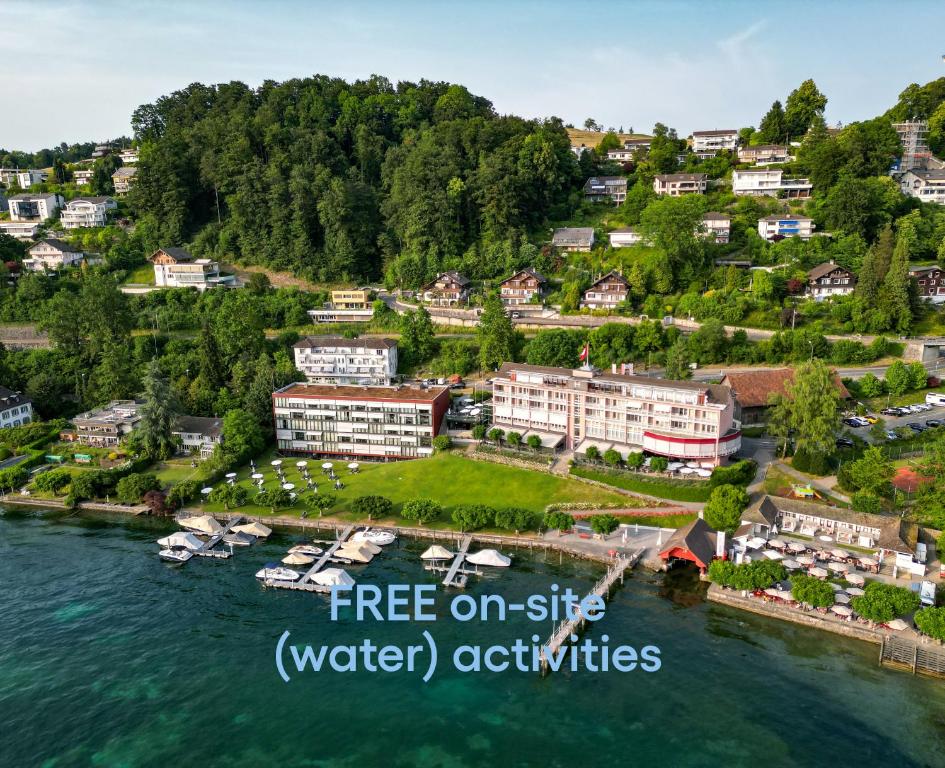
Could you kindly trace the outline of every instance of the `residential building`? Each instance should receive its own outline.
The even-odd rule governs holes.
[[[611,271],[597,279],[584,293],[580,303],[580,307],[594,310],[601,309],[611,310],[627,300],[629,289],[629,282],[617,272]]]
[[[22,394],[0,386],[0,428],[14,427],[31,422],[33,417],[32,403],[30,399]]]
[[[124,166],[117,169],[112,175],[112,179],[114,186],[116,195],[122,195],[127,194],[134,182],[137,168],[133,166]]]
[[[102,144],[96,145],[91,155],[93,159],[104,157],[112,153],[113,147],[111,143],[107,142]]]
[[[584,196],[585,200],[596,202],[611,201],[619,205],[625,201],[627,193],[627,181],[626,177],[606,176],[588,178],[584,186]]]
[[[633,161],[638,150],[631,148],[618,148],[607,151],[607,156],[609,160],[621,162],[628,162]]]
[[[918,540],[918,526],[897,515],[880,515],[833,507],[818,503],[765,495],[742,514],[742,527],[736,531],[735,536],[753,535],[765,538],[783,534],[797,534],[809,539],[817,539],[822,536],[841,545],[848,545],[895,557],[899,566],[899,555],[904,557],[906,567],[911,564]]]
[[[784,145],[770,144],[763,145],[745,146],[738,149],[738,161],[744,163],[749,163],[755,165],[765,165],[790,162],[795,159],[790,153],[788,147]]]
[[[734,395],[736,403],[735,418],[743,425],[766,423],[772,406],[771,399],[775,396],[789,396],[789,387],[794,381],[795,371],[791,367],[765,370],[751,370],[727,373],[721,380],[721,384],[729,387]],[[834,373],[833,382],[842,400],[848,400],[850,395],[839,376]]]
[[[75,416],[72,420],[76,428],[75,439],[81,444],[100,447],[117,447],[123,438],[130,434],[140,421],[141,417],[139,413],[141,403],[133,400],[116,400],[107,405]]]
[[[450,396],[448,387],[427,388],[418,386],[376,387],[337,386],[303,383],[294,383],[273,392],[273,408],[278,449],[282,452],[322,457],[341,456],[385,461],[429,456],[433,454],[432,440],[439,432],[449,406]]]
[[[73,171],[73,179],[76,184],[80,186],[90,185],[95,171],[91,168],[86,169],[78,169]]]
[[[208,288],[219,286],[233,286],[236,280],[231,276],[220,275],[218,263],[208,259],[196,259],[185,249],[177,247],[167,247],[158,250],[148,258],[154,266],[155,286],[168,288],[191,287],[202,292]]]
[[[179,440],[181,452],[198,455],[202,459],[207,459],[212,456],[217,445],[222,443],[222,420],[214,417],[198,417],[186,415],[177,416],[171,432],[172,436]]]
[[[541,299],[547,284],[547,279],[532,268],[525,268],[500,283],[500,296],[503,303],[507,306],[512,306],[530,303],[534,299]]]
[[[118,155],[124,166],[125,165],[131,165],[136,164],[139,160],[139,150],[134,148],[127,148],[119,152]]]
[[[8,187],[13,186],[17,186],[22,189],[28,189],[34,184],[42,183],[46,181],[48,177],[48,172],[32,169],[0,168],[0,182]]]
[[[552,245],[560,250],[571,252],[589,252],[593,249],[595,242],[595,238],[594,229],[590,227],[569,227],[556,229],[553,234]]]
[[[734,194],[738,196],[761,196],[765,195],[784,198],[805,198],[811,195],[812,185],[808,179],[784,177],[783,169],[770,168],[766,169],[733,170],[732,177],[732,189]]]
[[[759,219],[757,229],[760,236],[767,241],[775,241],[789,237],[798,237],[802,240],[808,240],[812,237],[815,226],[811,218],[792,214],[775,214]]]
[[[945,271],[939,265],[932,265],[921,267],[913,267],[909,270],[911,277],[915,280],[919,297],[936,304],[945,302]]]
[[[660,558],[669,567],[676,561],[686,561],[697,566],[701,573],[705,574],[711,562],[716,558],[725,559],[725,533],[713,530],[700,516],[690,523],[674,531],[658,554]]]
[[[331,291],[331,300],[325,307],[308,311],[313,323],[358,322],[369,322],[373,317],[373,309],[370,289],[344,289]]]
[[[702,216],[702,234],[720,244],[726,244],[730,241],[731,220],[728,214],[716,212],[708,212]]]
[[[60,221],[62,228],[68,230],[87,227],[104,227],[107,223],[107,212],[117,207],[116,201],[109,197],[80,197],[67,202],[61,212]]]
[[[924,202],[935,203],[940,205],[945,204],[945,169],[930,169],[926,170],[915,168],[904,173],[900,180],[900,187],[903,193]]]
[[[16,222],[34,222],[41,223],[53,217],[63,204],[63,199],[60,195],[53,193],[29,194],[25,192],[11,196],[8,200],[8,205],[11,221]]]
[[[0,221],[0,232],[22,241],[34,239],[39,230],[40,222],[20,222]]]
[[[808,272],[808,293],[818,301],[831,296],[852,294],[855,289],[856,277],[854,273],[830,261],[819,265]]]
[[[81,263],[84,258],[84,253],[65,241],[53,238],[45,238],[31,246],[28,250],[29,257],[23,260],[24,267],[33,271],[57,270],[74,266]]]
[[[340,337],[318,336],[307,336],[293,345],[296,368],[303,373],[309,383],[328,385],[368,385],[377,386],[390,385],[397,377],[397,342],[392,339],[366,338],[348,339]]]
[[[896,131],[902,146],[902,156],[894,166],[894,170],[904,172],[914,170],[921,170],[927,168],[932,157],[927,141],[928,131],[928,123],[922,119],[897,123],[893,123],[893,127]]]
[[[679,173],[677,174],[663,174],[655,176],[653,184],[654,191],[659,195],[679,196],[685,194],[693,193],[704,194],[707,188],[707,174]]]
[[[592,368],[571,369],[506,363],[493,380],[493,419],[495,426],[527,435],[537,434],[545,447],[563,446],[582,454],[592,445],[603,451],[612,448],[624,454],[640,450],[674,459],[696,459],[716,463],[740,450],[741,432],[734,418],[735,404],[730,388],[719,385],[602,372]]]
[[[721,129],[723,130],[694,131],[692,135],[692,149],[694,153],[716,153],[724,150],[733,151],[739,143],[739,132],[735,129]]]
[[[622,227],[611,231],[608,234],[611,247],[616,248],[626,247],[641,243],[645,240],[635,227]]]
[[[438,275],[435,280],[420,289],[420,296],[421,300],[434,306],[448,307],[454,306],[468,302],[471,283],[466,277],[455,271],[448,271]]]

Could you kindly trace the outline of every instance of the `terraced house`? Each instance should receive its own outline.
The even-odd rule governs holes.
[[[592,177],[587,180],[584,187],[584,196],[586,200],[597,202],[605,202],[609,200],[619,205],[626,200],[627,190],[627,179],[623,177],[611,176],[601,176],[599,177]]]
[[[680,173],[678,174],[659,174],[654,179],[653,186],[654,190],[658,195],[679,196],[685,194],[705,194],[707,187],[707,174]]]

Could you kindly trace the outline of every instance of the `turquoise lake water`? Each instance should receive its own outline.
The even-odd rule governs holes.
[[[444,654],[461,643],[490,645],[547,634],[551,623],[536,625],[519,616],[503,624],[441,620],[432,625],[331,622],[326,596],[261,588],[252,576],[265,562],[278,560],[301,535],[278,535],[225,561],[196,558],[180,568],[158,561],[154,539],[172,529],[165,523],[6,512],[0,519],[0,766],[344,766],[696,766],[945,765],[945,683],[878,668],[876,647],[702,602],[699,584],[685,571],[662,577],[638,570],[614,595],[604,619],[587,636],[635,646],[659,645],[663,667],[656,673],[561,673],[545,677],[521,672],[460,674],[443,659],[429,684],[410,673],[305,673],[284,684],[274,666],[274,649],[281,632],[290,630],[293,643],[418,643],[421,629],[429,629]],[[552,581],[586,591],[602,573],[600,565],[518,552],[511,570],[471,582],[468,595],[499,591],[511,601],[547,591]],[[427,542],[399,542],[368,566],[348,569],[362,583],[435,583],[416,558]],[[449,595],[440,590],[436,612],[443,616]]]

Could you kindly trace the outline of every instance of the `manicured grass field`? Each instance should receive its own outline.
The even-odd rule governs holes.
[[[663,499],[690,502],[707,502],[711,491],[707,482],[700,483],[681,481],[675,482],[661,478],[626,472],[613,472],[593,469],[588,467],[574,466],[571,470],[572,474],[634,492],[640,493]]]
[[[191,466],[191,459],[175,459],[161,463],[145,471],[155,474],[165,486],[172,485],[185,480],[200,480],[207,476],[199,462],[196,468]]]
[[[129,275],[126,282],[132,284],[152,285],[155,283],[154,268],[151,264],[136,267]]]
[[[327,514],[348,519],[352,499],[364,495],[380,495],[391,499],[397,512],[405,501],[419,497],[430,498],[440,503],[448,514],[453,507],[467,503],[478,503],[497,508],[522,507],[540,513],[551,503],[618,504],[625,507],[640,506],[640,502],[630,497],[576,481],[542,472],[473,460],[460,455],[445,453],[426,459],[380,464],[361,464],[360,472],[352,475],[347,468],[347,461],[334,461],[336,471],[347,487],[336,492],[321,471],[319,461],[309,461],[309,470],[319,487],[319,493],[334,493],[336,502]],[[304,491],[305,483],[295,465],[296,459],[285,458],[283,464],[288,481],[296,485],[296,493]],[[275,477],[270,464],[273,454],[266,454],[256,462],[265,477],[267,490],[275,488]],[[239,470],[237,482],[250,490],[250,498],[256,492],[249,479],[250,469],[246,467]],[[251,514],[269,514],[270,510],[248,505],[239,509]],[[300,502],[293,508],[276,511],[282,514],[300,514],[306,507]],[[222,511],[222,505],[206,503],[202,506],[209,513]]]

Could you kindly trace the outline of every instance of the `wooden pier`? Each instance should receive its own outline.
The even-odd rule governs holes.
[[[886,666],[918,674],[936,677],[945,678],[945,647],[938,645],[929,645],[919,644],[909,639],[891,636],[885,636],[882,643],[880,654],[880,664]]]
[[[312,577],[317,573],[329,562],[342,562],[333,556],[334,552],[344,544],[354,531],[354,525],[349,525],[342,531],[338,537],[297,581],[291,581],[272,579],[266,579],[262,582],[267,586],[296,590],[329,593],[331,588],[312,582]]]
[[[464,562],[470,545],[471,545],[472,537],[468,535],[464,537],[442,582],[443,585],[448,587],[465,588],[468,578],[468,573],[459,571]]]
[[[573,608],[573,618],[562,620],[555,629],[541,650],[540,658],[542,675],[548,674],[551,670],[547,653],[556,656],[563,645],[585,625],[586,617],[582,615],[580,608]],[[606,600],[617,581],[623,582],[624,575],[626,570],[633,567],[644,553],[645,549],[640,549],[629,555],[619,555],[602,578],[595,585],[585,597],[598,596]]]
[[[228,558],[232,556],[232,547],[228,550],[216,550],[214,549],[222,540],[224,536],[230,533],[233,527],[243,522],[242,516],[229,519],[225,527],[219,532],[215,534],[199,549],[192,551],[195,556],[219,558]]]

